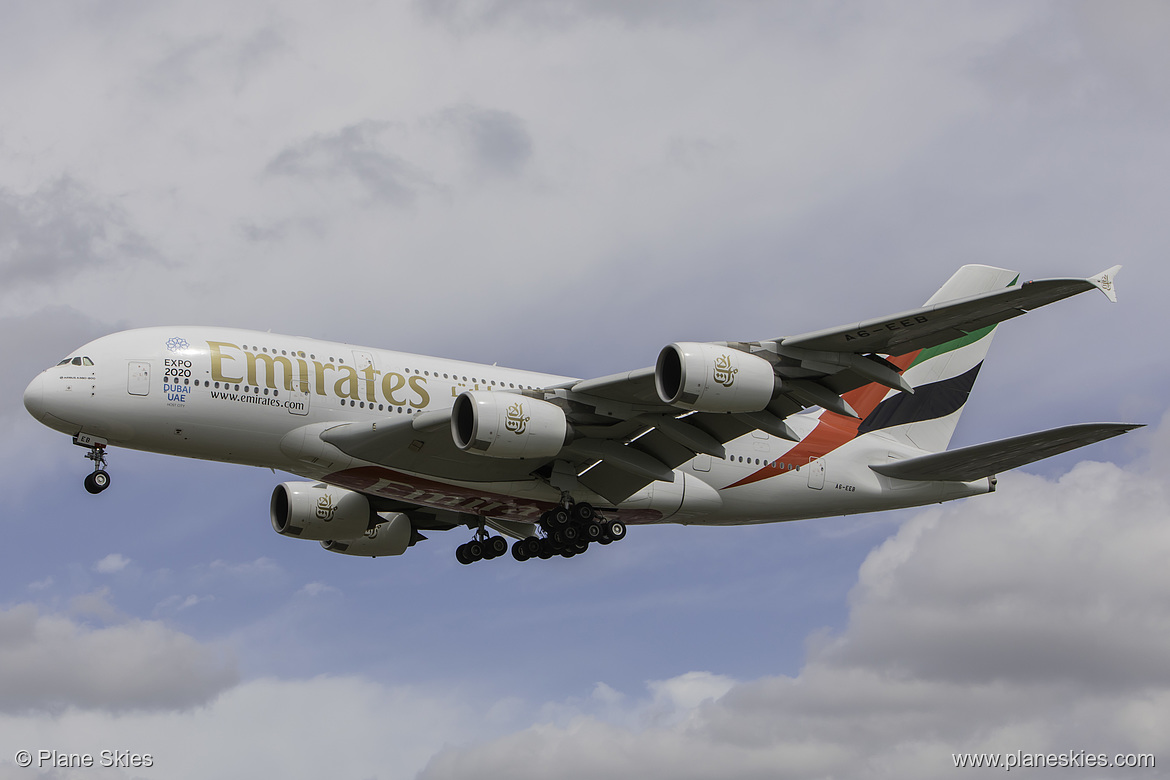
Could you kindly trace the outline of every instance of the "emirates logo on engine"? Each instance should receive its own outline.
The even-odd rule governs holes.
[[[523,405],[518,402],[508,407],[505,411],[505,425],[507,430],[517,435],[521,435],[525,433],[527,423],[531,418],[524,415]]]
[[[318,519],[328,522],[334,518],[337,508],[333,503],[329,495],[325,495],[318,498],[316,504],[316,515]]]
[[[723,355],[716,358],[714,366],[713,377],[715,381],[725,387],[731,387],[734,383],[738,369],[733,367],[730,355]]]

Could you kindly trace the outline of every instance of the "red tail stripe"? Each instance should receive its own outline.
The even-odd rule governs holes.
[[[890,389],[874,382],[845,393],[843,397],[859,415],[858,419],[827,411],[822,412],[815,429],[785,454],[775,459],[800,466],[807,464],[811,459],[821,457],[856,437],[860,423],[871,413],[884,398]],[[770,460],[763,468],[726,487],[739,487],[787,472],[773,468]],[[905,371],[919,354],[919,350],[888,359],[901,371]]]

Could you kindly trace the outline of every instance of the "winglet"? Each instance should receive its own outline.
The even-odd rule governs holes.
[[[1116,265],[1094,276],[1086,279],[1103,292],[1111,302],[1117,303],[1117,299],[1114,281],[1115,277],[1122,267],[1121,265]]]

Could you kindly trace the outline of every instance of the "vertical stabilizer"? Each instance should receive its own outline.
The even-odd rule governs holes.
[[[930,348],[893,357],[899,364],[908,365],[903,375],[916,392],[891,391],[864,419],[858,429],[859,434],[877,431],[933,453],[946,449],[991,343],[995,325],[968,332],[965,336]],[[1006,288],[1017,283],[1019,278],[1016,272],[984,265],[967,265],[960,268],[925,304],[931,305]]]

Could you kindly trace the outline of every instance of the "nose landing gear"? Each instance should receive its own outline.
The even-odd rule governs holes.
[[[94,471],[85,477],[84,486],[87,491],[92,494],[98,494],[109,487],[111,480],[109,473],[105,470],[106,466],[105,452],[106,442],[86,435],[74,436],[74,443],[87,449],[85,457],[94,462]]]

